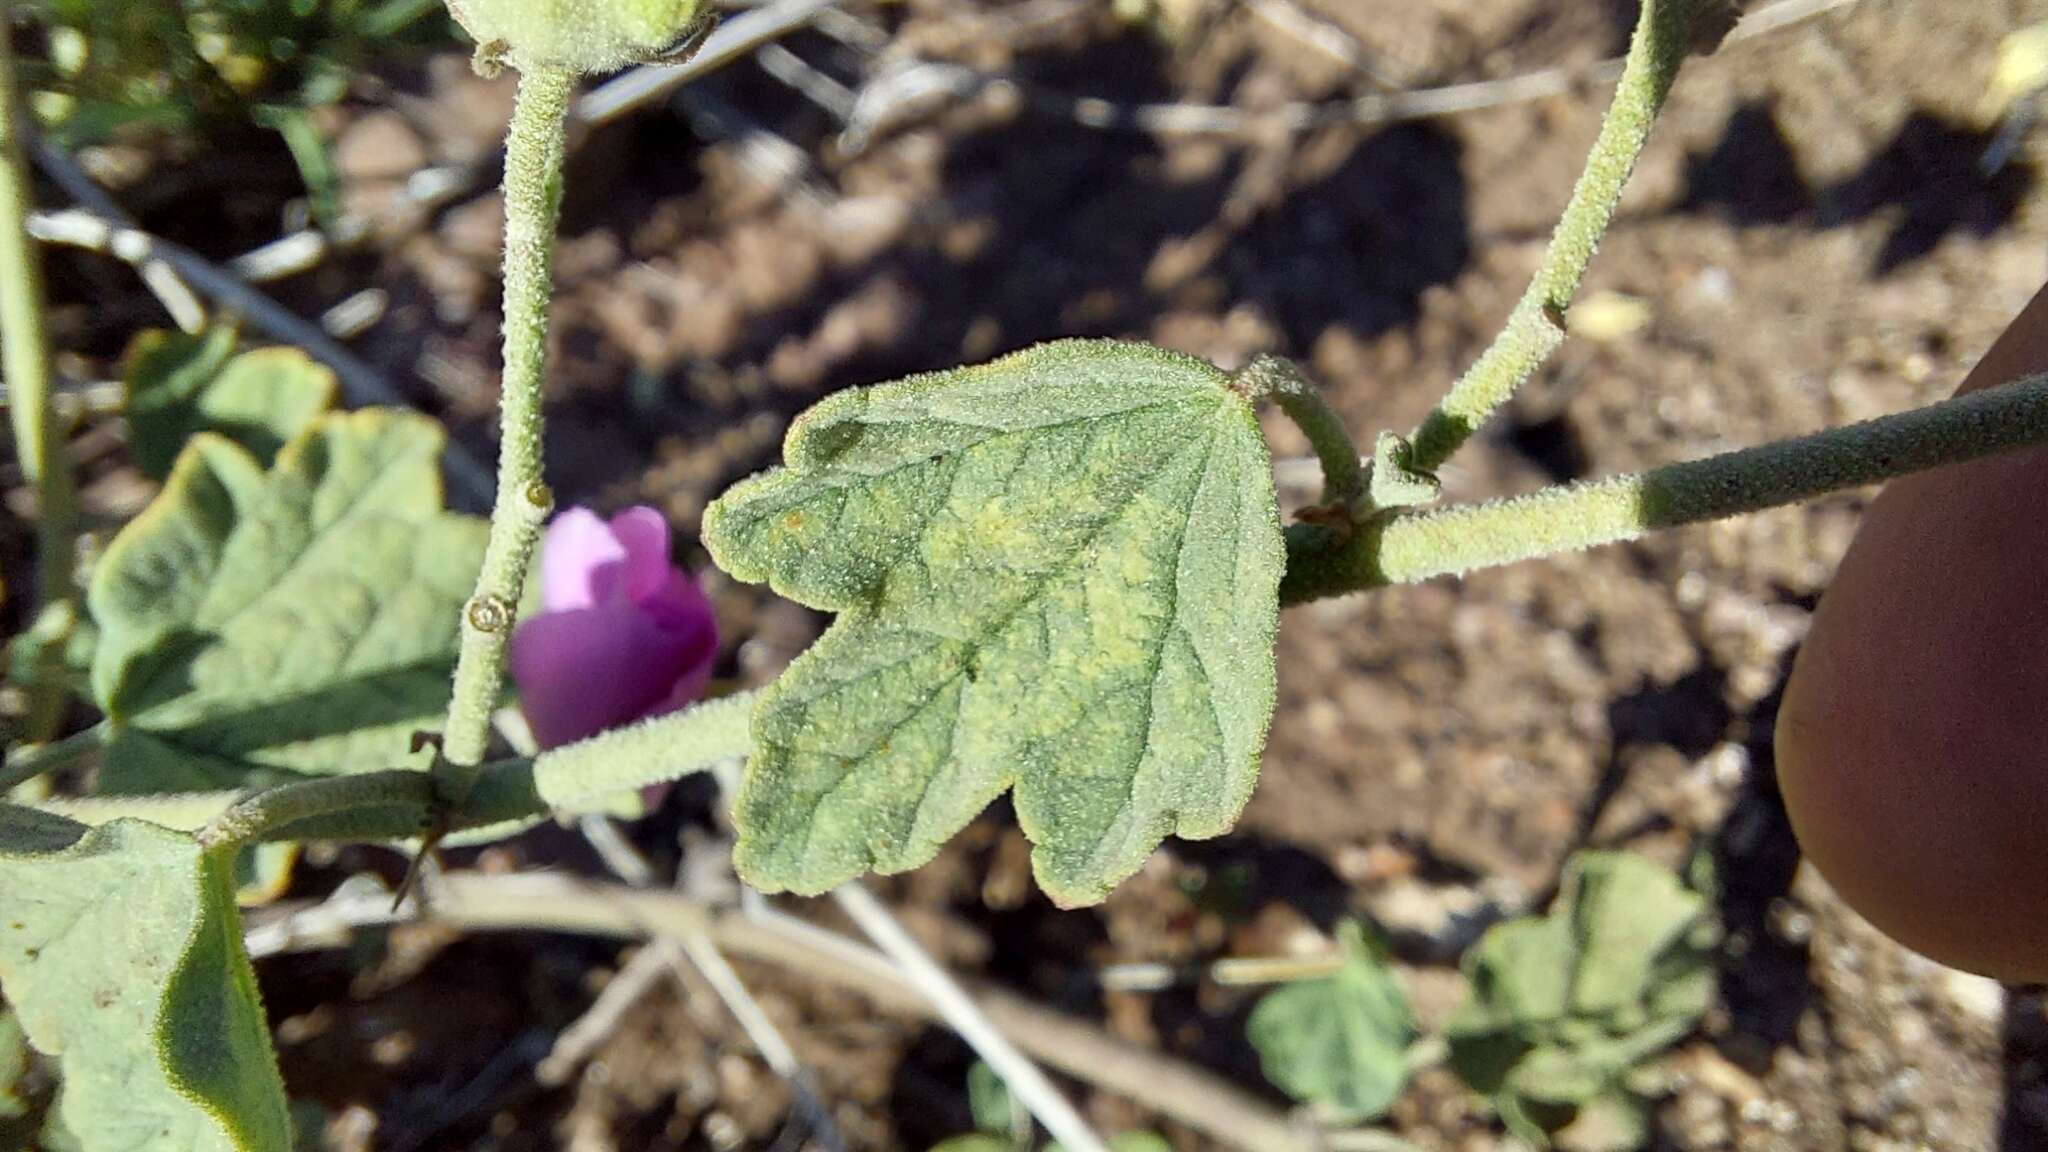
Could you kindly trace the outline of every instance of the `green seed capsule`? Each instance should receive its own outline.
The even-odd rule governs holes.
[[[563,68],[586,73],[606,72],[634,64],[688,55],[700,44],[713,23],[704,0],[446,0],[453,15],[478,43],[480,60],[506,60],[523,69]]]

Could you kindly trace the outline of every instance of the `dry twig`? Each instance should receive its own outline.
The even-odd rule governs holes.
[[[923,992],[880,954],[812,925],[792,931],[783,917],[712,911],[678,894],[583,882],[550,873],[494,876],[455,871],[435,886],[432,917],[467,930],[546,930],[638,940],[701,930],[728,956],[779,966],[831,986],[858,992],[883,1010],[930,1020],[938,1014]],[[1000,989],[976,987],[971,994],[982,1012],[1021,1049],[1067,1075],[1134,1100],[1165,1117],[1246,1152],[1313,1152],[1368,1143],[1387,1148],[1386,1132],[1320,1134],[1301,1127],[1260,1099],[1214,1074],[1165,1055],[1116,1040],[1094,1025],[1048,1010]],[[350,889],[323,903],[297,908],[250,929],[247,948],[254,957],[345,946],[354,929],[413,918],[410,909],[392,913],[388,892]]]
[[[1587,85],[1610,83],[1620,76],[1623,61],[1615,58],[1585,67],[1554,67],[1508,78],[1405,91],[1373,93],[1344,102],[1288,104],[1262,112],[1232,106],[1184,102],[1124,104],[1103,99],[1045,92],[1011,77],[941,62],[909,61],[889,71],[862,90],[841,142],[851,151],[858,151],[879,135],[956,100],[982,92],[1017,101],[1039,114],[1106,131],[1127,131],[1159,136],[1214,136],[1268,138],[1276,134],[1298,134],[1336,125],[1383,125],[1437,118],[1569,94]],[[1778,0],[1747,15],[1726,42],[1751,39],[1850,5],[1858,0]]]
[[[882,903],[857,880],[832,890],[834,901],[922,993],[951,1028],[996,1072],[1012,1093],[1065,1149],[1081,1152],[1107,1152],[1106,1145],[1053,1083],[1022,1053],[955,980],[916,941]]]
[[[281,343],[296,345],[334,371],[350,404],[408,407],[408,400],[375,369],[326,334],[319,326],[294,314],[233,274],[189,250],[82,207],[55,213],[39,213],[31,218],[31,232],[41,238],[128,253],[123,258],[136,265],[156,260],[176,270],[184,280],[228,310],[244,316],[253,327]],[[487,496],[494,486],[488,471],[460,445],[450,444],[444,454],[445,467],[460,493],[471,503]]]
[[[706,932],[685,927],[672,936],[656,937],[614,977],[583,1017],[562,1033],[541,1074],[565,1080],[616,1028],[622,1016],[650,990],[655,976],[667,971],[688,991],[688,967],[694,967],[731,1014],[770,1069],[791,1085],[798,1117],[827,1152],[844,1152],[845,1144],[830,1111],[816,1091],[815,1080]],[[655,880],[654,868],[608,818],[592,815],[579,822],[580,829],[612,871],[633,888],[648,889]]]

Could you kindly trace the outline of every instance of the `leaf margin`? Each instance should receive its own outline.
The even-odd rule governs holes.
[[[61,832],[72,840],[59,849],[30,841],[27,851],[0,842],[0,866],[11,862],[62,868],[67,862],[144,849],[123,843],[130,836],[154,840],[155,849],[187,844],[191,849],[193,900],[190,925],[161,981],[148,989],[151,1032],[145,1043],[168,1092],[207,1118],[217,1130],[199,1149],[225,1148],[237,1152],[273,1152],[290,1147],[289,1110],[259,988],[242,940],[240,917],[235,905],[230,850],[203,849],[190,835],[131,818],[93,827],[46,812],[6,824],[13,831],[45,836]],[[21,976],[41,961],[41,947],[25,950],[22,965],[10,964],[12,949],[0,954],[0,971],[11,971],[9,995],[33,1046],[56,1060],[65,1071],[66,1087],[51,1115],[78,1133],[78,1126],[66,1121],[77,1088],[70,1064],[94,1054],[74,1042],[76,1035],[54,1036],[43,1006],[29,1006],[19,992]],[[197,1021],[258,1027],[262,1059],[254,1069],[226,1061],[196,1072],[175,1058],[183,1038],[174,1034],[179,1021],[189,1021],[196,1003]],[[226,999],[206,1000],[206,991],[180,996],[178,990],[209,974],[193,961],[211,934],[222,950],[214,957],[230,991]],[[253,1071],[259,1114],[241,1115],[226,1097],[253,1087],[247,1080],[224,1089],[208,1077]],[[82,1009],[52,1010],[56,1017],[99,1011],[104,990],[94,990],[92,1003]],[[5,912],[10,931],[24,931],[27,921]],[[235,1052],[222,1052],[216,1058],[232,1062]],[[14,814],[33,811],[0,804]],[[80,1135],[87,1152],[98,1151]]]

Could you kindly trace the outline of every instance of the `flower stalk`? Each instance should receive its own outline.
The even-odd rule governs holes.
[[[559,213],[566,124],[574,78],[565,68],[536,68],[523,74],[508,137],[505,179],[504,328],[500,459],[489,538],[477,586],[463,613],[461,642],[449,711],[434,772],[437,793],[443,805],[458,805],[474,784],[489,744],[490,718],[503,689],[507,652],[534,552],[554,500],[543,478],[543,431],[542,398],[556,229]]]

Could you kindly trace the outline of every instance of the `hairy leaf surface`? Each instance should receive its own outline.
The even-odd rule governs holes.
[[[206,433],[189,443],[160,496],[114,540],[96,571],[88,601],[102,634],[92,673],[94,694],[114,727],[100,777],[104,792],[207,791],[400,765],[414,730],[433,726],[445,706],[461,610],[480,562],[486,527],[481,522],[443,511],[438,464],[444,433],[426,418],[381,409],[321,417],[285,448],[267,475],[247,449]]]
[[[761,698],[754,717],[756,749],[736,806],[741,871],[765,889],[819,892],[869,869],[894,873],[921,864],[997,796],[1011,788],[1041,886],[1062,904],[1094,903],[1135,870],[1167,834],[1203,838],[1226,832],[1249,797],[1273,706],[1277,587],[1284,560],[1268,454],[1250,404],[1206,363],[1141,345],[1068,340],[991,363],[836,395],[801,417],[785,443],[786,468],[739,484],[706,513],[705,541],[725,570],[840,618]]]
[[[274,1152],[291,1146],[286,1102],[256,985],[243,947],[227,854],[204,854],[193,837],[138,821],[120,821],[93,829],[53,816],[0,808],[0,985],[34,1047],[59,1060],[64,1084],[56,1117],[86,1152]]]

